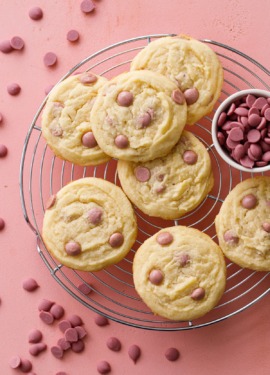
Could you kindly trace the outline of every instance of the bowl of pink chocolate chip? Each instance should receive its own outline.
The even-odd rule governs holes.
[[[258,89],[247,89],[235,93],[224,100],[215,112],[212,122],[212,137],[215,148],[224,161],[225,161],[231,166],[239,170],[246,172],[264,172],[270,170],[270,92]]]

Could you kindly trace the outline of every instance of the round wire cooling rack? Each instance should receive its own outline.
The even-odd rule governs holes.
[[[116,170],[116,160],[111,160],[107,163],[96,167],[80,167],[59,159],[53,155],[42,137],[39,123],[42,110],[46,102],[46,97],[38,110],[27,133],[21,159],[20,174],[20,190],[23,213],[26,221],[36,236],[38,252],[54,278],[67,292],[85,306],[98,313],[120,323],[139,328],[163,331],[187,330],[202,327],[222,321],[239,313],[254,304],[269,293],[269,272],[257,272],[241,268],[227,260],[227,287],[219,304],[210,312],[200,319],[186,322],[169,321],[154,315],[141,300],[135,290],[132,275],[132,262],[134,254],[144,240],[162,228],[174,225],[184,225],[197,228],[216,240],[214,220],[225,197],[236,184],[244,179],[252,176],[252,174],[244,173],[233,169],[220,158],[212,144],[211,127],[212,115],[207,116],[188,129],[201,140],[209,152],[212,162],[215,181],[215,186],[198,208],[179,219],[174,221],[151,218],[144,214],[135,207],[139,227],[137,240],[129,254],[119,263],[97,272],[83,272],[70,269],[59,263],[51,256],[42,240],[41,232],[45,203],[50,195],[54,194],[62,187],[72,180],[88,176],[101,177],[120,186]],[[259,88],[269,90],[270,72],[258,62],[241,52],[221,43],[205,39],[201,41],[210,46],[218,54],[224,70],[224,85],[218,104],[228,96],[236,91],[248,88]],[[107,47],[91,55],[72,68],[60,81],[74,73],[91,70],[95,73],[110,78],[129,69],[132,58],[150,42],[158,38],[175,34],[154,34],[125,40]]]

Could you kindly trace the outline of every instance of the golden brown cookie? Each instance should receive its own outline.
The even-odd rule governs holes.
[[[155,71],[163,74],[175,82],[184,94],[188,105],[187,123],[191,125],[212,111],[213,107],[220,95],[223,82],[223,69],[216,53],[207,44],[186,35],[162,37],[150,43],[136,55],[131,64],[131,70],[138,70],[145,69]]]
[[[61,189],[55,196],[51,197],[48,203],[44,218],[42,232],[42,236],[47,248],[51,254],[63,264],[71,268],[87,271],[96,271],[118,262],[128,253],[136,239],[137,231],[136,219],[131,204],[121,189],[115,185],[105,180],[92,177],[80,179],[72,182]]]

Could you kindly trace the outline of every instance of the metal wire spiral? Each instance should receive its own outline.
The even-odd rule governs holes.
[[[196,209],[180,219],[172,221],[150,218],[135,208],[139,226],[138,238],[133,248],[123,261],[102,271],[91,273],[72,270],[60,264],[51,256],[42,240],[41,231],[45,203],[50,195],[54,194],[70,181],[87,176],[101,177],[119,185],[116,169],[116,160],[111,160],[106,164],[96,167],[80,167],[61,160],[53,155],[42,137],[39,122],[42,110],[46,102],[45,98],[34,118],[27,133],[21,159],[20,174],[20,189],[23,214],[28,224],[36,235],[38,252],[54,278],[67,292],[81,303],[92,310],[122,324],[145,329],[165,331],[194,329],[222,321],[244,310],[258,301],[269,292],[269,273],[253,271],[241,268],[227,261],[227,287],[220,304],[204,317],[191,322],[178,322],[165,320],[154,315],[141,300],[134,289],[132,274],[132,260],[136,250],[144,240],[164,227],[181,224],[199,229],[216,240],[214,220],[225,197],[236,184],[251,175],[234,170],[220,158],[212,144],[211,129],[212,115],[206,117],[188,129],[202,141],[208,150],[212,161],[215,180],[215,185],[212,191]],[[270,72],[260,64],[248,56],[226,45],[210,40],[201,40],[213,48],[221,60],[224,71],[224,86],[219,102],[234,92],[248,88],[259,88],[269,90],[269,83]],[[103,49],[91,55],[71,69],[61,80],[78,71],[91,71],[109,78],[129,69],[131,59],[150,42],[157,38],[173,34],[143,36],[126,40]],[[86,295],[82,291],[81,284],[91,288],[91,293]]]

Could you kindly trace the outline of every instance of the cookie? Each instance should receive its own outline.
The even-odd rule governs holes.
[[[136,55],[131,64],[131,70],[138,70],[145,69],[155,71],[165,75],[177,84],[179,88],[183,91],[188,105],[187,123],[191,125],[195,123],[204,116],[210,113],[220,95],[223,83],[223,71],[222,66],[216,54],[207,44],[186,35],[181,35],[173,37],[162,37],[150,43]]]
[[[121,189],[115,185],[103,179],[92,177],[87,177],[72,182],[65,186],[55,195],[50,198],[47,204],[43,223],[42,236],[48,250],[58,261],[70,268],[87,271],[96,271],[118,262],[128,253],[136,239],[137,231],[137,224],[133,209],[129,201]]]
[[[167,156],[143,163],[130,162],[119,160],[117,167],[118,175],[123,189],[129,198],[141,211],[150,216],[160,217],[166,219],[176,219],[184,215],[199,205],[207,195],[212,188],[214,181],[211,162],[208,152],[202,143],[190,132],[184,131],[178,143]]]
[[[182,93],[172,81],[160,74],[149,71],[135,71],[121,74],[105,84],[97,97],[91,112],[91,121],[95,137],[99,145],[106,154],[118,159],[132,161],[144,161],[151,160],[157,157],[166,155],[178,141],[185,125],[187,112],[185,100]]]
[[[192,320],[203,316],[217,305],[224,292],[226,283],[226,268],[223,253],[217,244],[207,235],[196,229],[190,228],[183,226],[176,226],[163,229],[156,234],[145,241],[136,252],[133,263],[133,275],[135,288],[142,299],[151,310],[155,314],[171,320]]]
[[[98,91],[108,79],[98,76],[89,72],[68,77],[54,87],[50,93],[42,115],[42,133],[52,151],[60,158],[81,166],[96,165],[106,162],[111,158],[98,147],[92,131],[92,125],[90,121],[90,113]]]
[[[222,205],[220,211],[215,220],[215,225],[220,247],[228,259],[242,267],[254,270],[263,271],[270,271],[270,176],[257,176],[259,177],[249,178],[236,185],[227,196]]]

